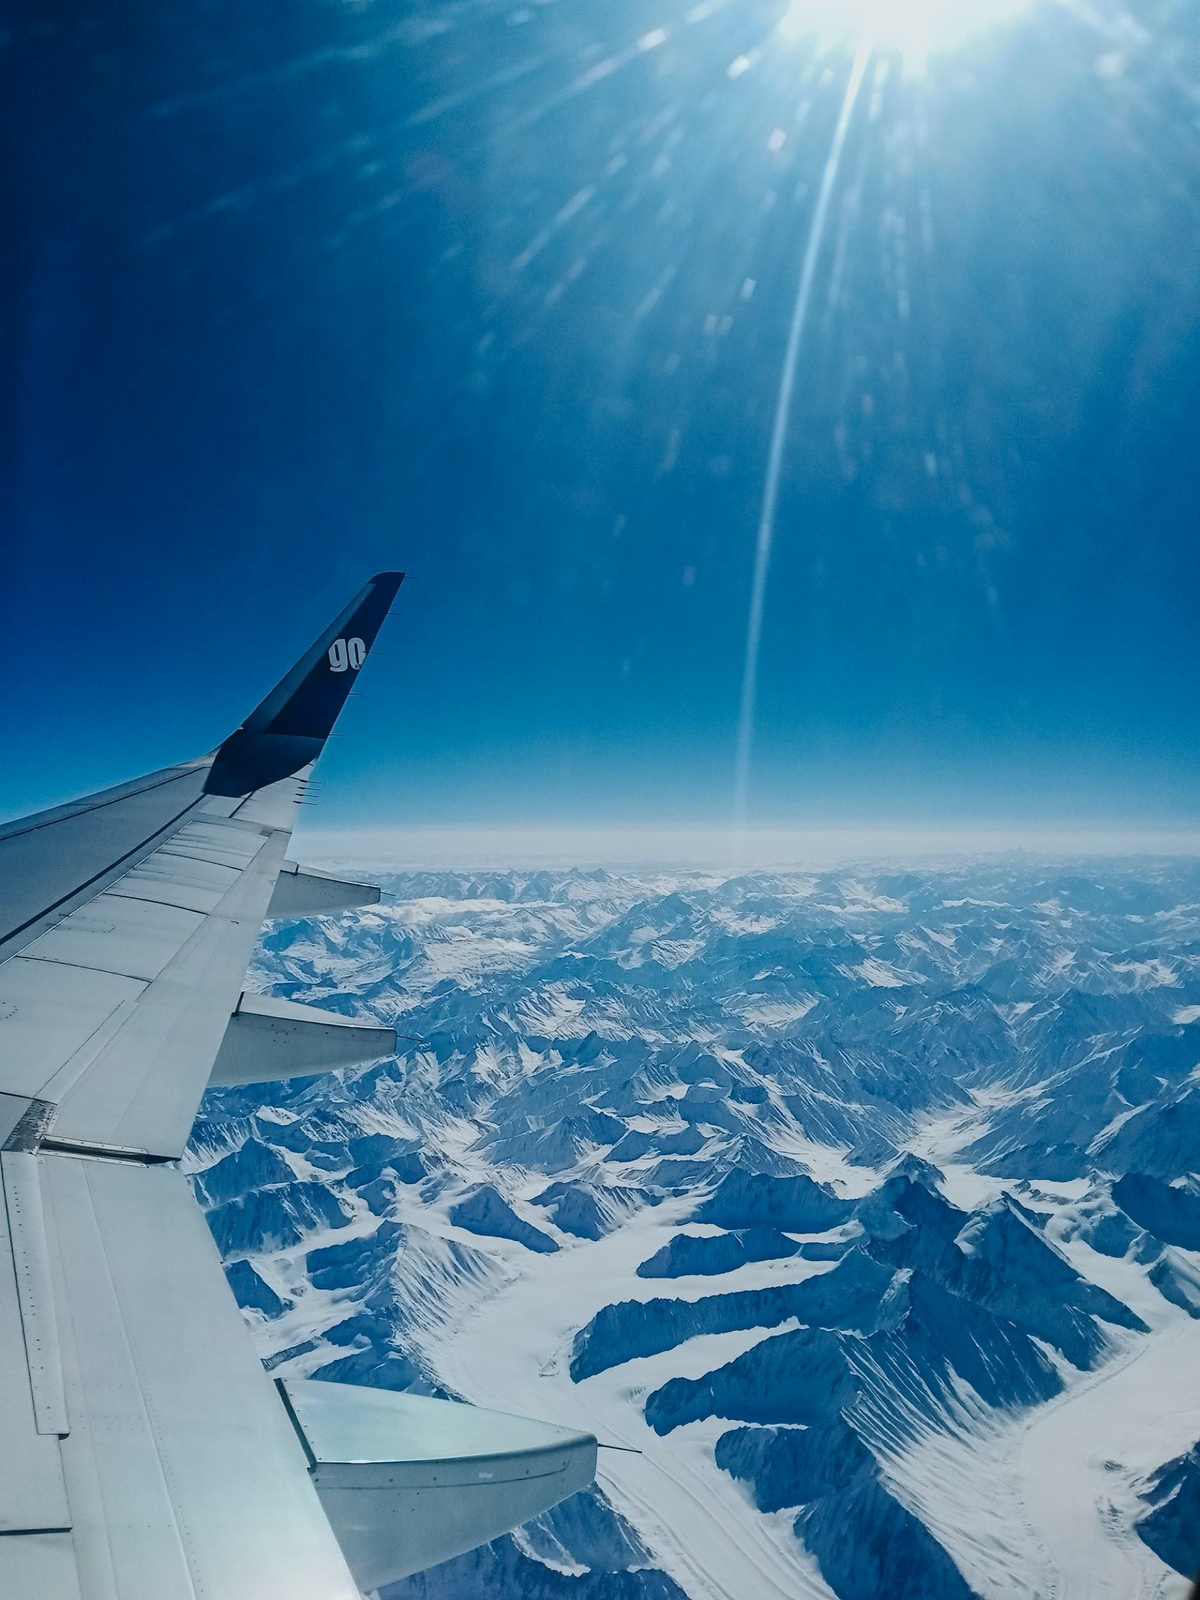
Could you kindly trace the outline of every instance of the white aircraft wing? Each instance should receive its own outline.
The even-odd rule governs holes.
[[[245,972],[265,916],[313,913],[376,900],[379,892],[284,862],[297,800],[403,578],[384,573],[370,582],[240,728],[212,754],[0,829],[0,1597],[22,1600],[342,1600],[494,1537],[592,1480],[596,1446],[592,1437],[453,1404],[310,1383],[285,1394],[261,1369],[188,1182],[176,1167],[206,1085],[271,1079],[381,1058],[395,1049],[392,1030],[241,992]],[[361,1458],[362,1416],[371,1418],[371,1461]],[[338,1468],[337,1438],[360,1451]]]

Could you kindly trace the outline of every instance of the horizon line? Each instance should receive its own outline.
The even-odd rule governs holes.
[[[664,825],[539,827],[530,825],[415,825],[410,827],[325,829],[296,828],[296,843],[308,856],[341,863],[399,868],[652,867],[731,871],[805,868],[867,859],[894,860],[992,856],[1019,853],[1051,857],[1112,856],[1190,857],[1200,855],[1200,829],[1135,827],[1116,825],[1013,825],[782,827],[749,828],[735,836],[730,827]]]

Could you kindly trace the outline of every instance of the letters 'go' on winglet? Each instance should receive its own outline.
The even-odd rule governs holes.
[[[207,793],[226,796],[242,796],[291,775],[318,758],[405,575],[401,572],[384,572],[373,577],[243,723],[217,750],[205,787]]]

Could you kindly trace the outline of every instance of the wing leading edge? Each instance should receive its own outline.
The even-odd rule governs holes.
[[[422,1499],[420,1534],[371,1533],[372,1518],[411,1515],[405,1498],[338,1489],[332,1527],[327,1463],[316,1463],[303,1430],[257,1362],[206,1226],[174,1161],[182,1154],[205,1085],[315,1071],[392,1053],[391,1030],[241,994],[244,976],[263,918],[372,902],[376,892],[284,863],[297,799],[376,638],[403,574],[374,577],[235,733],[211,754],[0,829],[0,1536],[0,1594],[7,1600],[211,1600],[353,1600],[367,1538],[375,1570],[410,1568],[416,1550],[433,1562],[499,1532],[496,1491],[475,1495],[470,1465]],[[560,1465],[499,1500],[528,1517],[591,1479],[595,1440],[556,1431]],[[515,1478],[525,1478],[519,1426],[509,1453]],[[466,1420],[446,1425],[457,1439],[472,1437]],[[383,1457],[404,1459],[402,1438]]]
[[[274,897],[306,772],[319,753],[370,651],[404,574],[387,572],[370,580],[237,731],[208,756],[0,830],[0,875],[9,909],[0,944],[0,1137],[31,1148],[50,1142],[171,1160],[181,1155],[241,987],[258,932]]]

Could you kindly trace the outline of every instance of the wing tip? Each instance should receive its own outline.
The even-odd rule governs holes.
[[[317,759],[350,691],[350,687],[373,645],[405,574],[394,570],[374,575],[252,713],[217,749],[206,781],[205,793],[233,796],[246,795],[293,774]]]

